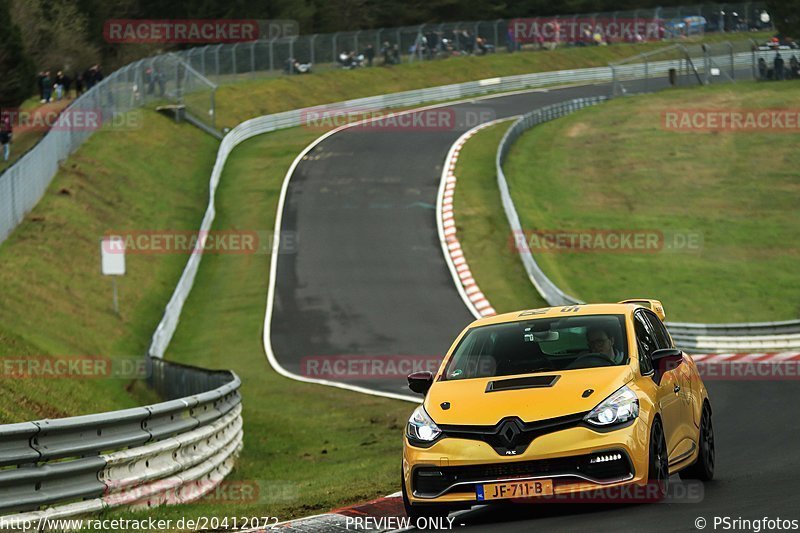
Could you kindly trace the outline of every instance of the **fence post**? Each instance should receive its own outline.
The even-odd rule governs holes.
[[[332,51],[332,61],[334,64],[337,62],[338,56],[337,44],[339,32],[335,32],[332,37],[332,45],[331,43]]]
[[[734,52],[734,48],[733,44],[729,41],[727,43],[729,48],[730,54],[731,79],[735,79],[735,65]]]
[[[269,69],[271,73],[274,69],[274,63],[273,44],[277,38],[277,37],[272,38],[274,39],[269,40]]]
[[[255,63],[255,47],[258,41],[254,41],[251,43],[250,54],[250,64],[251,74],[254,74],[256,70]]]
[[[294,43],[297,38],[298,37],[294,37],[289,39],[289,58],[290,64],[293,63],[294,57]],[[290,66],[288,70],[289,70],[289,74],[294,74],[294,70],[293,66]]]
[[[235,75],[237,74],[236,55],[236,50],[240,43],[236,43],[232,46],[231,50],[232,70],[232,74]]]

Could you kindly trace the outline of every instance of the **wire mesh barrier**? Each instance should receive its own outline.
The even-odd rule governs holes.
[[[168,53],[131,64],[116,71],[73,101],[53,122],[48,124],[49,128],[39,142],[0,175],[0,244],[4,241],[43,195],[58,170],[59,163],[65,159],[87,140],[93,133],[101,129],[111,132],[116,129],[123,130],[143,126],[134,111],[145,105],[162,103],[185,105],[188,110],[207,120],[213,125],[213,99],[216,86],[200,75],[175,54]]]
[[[181,57],[199,73],[221,84],[254,75],[299,74],[306,71],[295,68],[294,61],[301,65],[311,65],[312,71],[327,68],[354,68],[368,64],[387,64],[491,53],[554,48],[558,46],[583,46],[652,40],[683,40],[710,32],[739,32],[773,28],[763,1],[728,4],[713,4],[528,18],[434,24],[286,37],[244,43],[211,45],[180,52]]]
[[[671,86],[684,86],[730,82],[739,79],[753,79],[755,74],[757,42],[749,40],[702,44],[675,44],[665,48],[640,54],[611,64],[613,80],[613,96],[619,96],[638,91],[647,92],[656,88]]]
[[[0,530],[20,531],[47,530],[42,525],[59,518],[94,512],[123,505],[146,508],[163,504],[185,503],[202,497],[214,489],[230,471],[242,445],[242,430],[240,380],[233,372],[212,371],[151,359],[148,363],[151,381],[170,400],[149,406],[69,418],[0,425]]]

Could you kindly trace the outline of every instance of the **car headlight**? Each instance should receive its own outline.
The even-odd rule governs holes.
[[[410,440],[426,443],[434,441],[441,433],[441,431],[424,409],[422,405],[415,409],[408,422],[407,427],[407,435]]]
[[[593,409],[584,419],[584,420],[593,425],[603,427],[627,422],[637,417],[639,412],[639,403],[638,398],[634,392],[627,386],[623,386]]]

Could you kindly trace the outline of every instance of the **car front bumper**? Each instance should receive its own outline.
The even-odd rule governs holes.
[[[403,477],[405,492],[411,504],[439,503],[480,504],[476,492],[476,485],[509,481],[548,479],[553,481],[553,496],[571,495],[604,489],[613,489],[630,485],[644,486],[647,482],[649,433],[646,423],[638,418],[631,424],[618,429],[600,431],[583,425],[536,437],[524,452],[513,456],[501,456],[488,444],[479,440],[446,437],[427,448],[414,447],[404,438]],[[591,459],[618,455],[619,459],[592,464]]]

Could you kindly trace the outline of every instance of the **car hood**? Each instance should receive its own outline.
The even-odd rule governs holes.
[[[481,378],[435,382],[427,394],[424,404],[427,412],[437,424],[452,425],[495,425],[505,417],[516,416],[525,422],[530,422],[590,411],[606,398],[634,378],[629,366],[602,367],[516,376]],[[501,389],[505,385],[526,386],[518,382],[502,384],[507,381],[530,377],[541,378],[546,383],[554,380],[545,378],[558,376],[556,380],[550,385],[527,388]],[[487,391],[490,382],[494,382],[494,387],[502,390]],[[585,397],[587,389],[593,389],[592,393]]]

